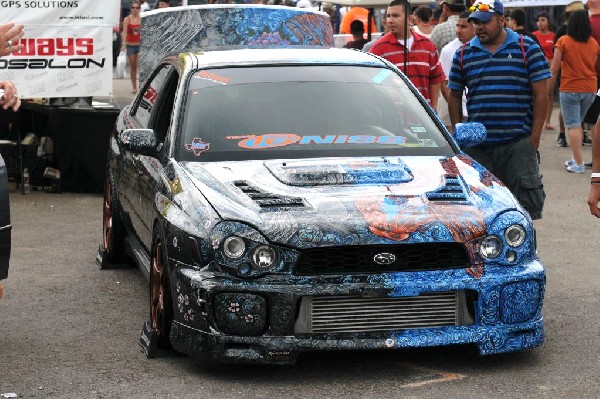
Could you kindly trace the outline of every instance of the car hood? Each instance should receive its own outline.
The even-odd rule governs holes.
[[[194,185],[210,203],[222,219],[244,223],[258,229],[269,241],[296,247],[332,246],[353,244],[401,242],[465,242],[485,234],[489,225],[498,214],[506,209],[521,209],[506,187],[485,169],[467,156],[460,155],[453,157],[348,158],[333,158],[203,163],[186,162],[181,165]]]

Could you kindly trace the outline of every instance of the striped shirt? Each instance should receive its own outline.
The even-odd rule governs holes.
[[[435,47],[430,40],[423,36],[416,33],[412,32],[413,42],[408,52],[407,68],[406,75],[424,97],[430,102],[430,96],[429,89],[432,84],[441,83],[445,78]],[[380,56],[392,63],[399,69],[404,72],[404,45],[400,43],[393,33],[388,33],[375,42],[371,47],[370,52]]]
[[[487,129],[487,140],[482,144],[488,146],[517,140],[531,135],[533,119],[533,93],[530,83],[550,78],[551,76],[548,63],[540,47],[530,38],[523,36],[523,42],[521,46],[521,36],[509,29],[505,29],[508,34],[506,40],[495,54],[490,53],[481,43],[477,36],[470,41],[467,46],[458,50],[454,56],[450,73],[448,87],[453,90],[463,91],[466,85],[468,89],[467,103],[468,121],[482,123]]]

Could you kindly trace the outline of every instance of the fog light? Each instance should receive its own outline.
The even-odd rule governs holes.
[[[261,296],[252,294],[238,293],[221,293],[215,295],[213,304],[215,317],[218,329],[225,334],[234,335],[256,336],[262,334],[266,327],[266,300]]]
[[[529,320],[535,316],[540,308],[542,297],[542,288],[539,282],[535,281],[526,281],[509,284],[505,286],[501,291],[500,300],[501,320],[506,323],[520,323]]]

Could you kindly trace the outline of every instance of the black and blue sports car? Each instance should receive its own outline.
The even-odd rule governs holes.
[[[462,152],[459,146],[482,142],[485,132],[480,125],[465,124],[451,137],[425,101],[395,67],[373,55],[351,50],[301,47],[291,48],[225,48],[167,56],[151,73],[133,103],[122,111],[111,139],[105,186],[103,239],[98,258],[101,267],[111,267],[130,257],[149,278],[149,321],[143,328],[141,343],[150,357],[160,348],[171,348],[195,356],[205,354],[229,362],[293,363],[302,351],[422,347],[474,343],[483,355],[536,347],[543,343],[542,307],[546,271],[536,255],[534,228],[528,214],[500,181]]]

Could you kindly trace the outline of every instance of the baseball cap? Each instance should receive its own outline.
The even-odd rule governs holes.
[[[565,9],[565,12],[573,12],[582,9],[584,9],[584,5],[582,1],[573,1],[567,5]]]
[[[495,13],[502,15],[504,14],[504,8],[503,3],[499,0],[477,0],[469,9],[471,13],[468,18],[468,22],[472,19],[476,19],[480,21],[485,22],[489,21]]]

